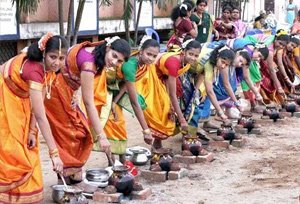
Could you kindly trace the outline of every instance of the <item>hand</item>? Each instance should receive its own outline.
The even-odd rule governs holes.
[[[183,124],[181,124],[181,133],[184,135],[188,135],[189,129],[189,127],[187,123]]]
[[[37,142],[36,144],[37,138],[36,140],[37,135],[36,133],[29,131],[28,140],[28,141],[27,145],[28,149],[34,149],[32,148],[36,147]]]
[[[194,29],[197,29],[197,25],[193,20],[192,24]]]
[[[291,94],[294,94],[296,91],[295,86],[293,84],[291,87]]]
[[[152,145],[153,139],[151,132],[150,134],[145,134],[143,135],[145,143],[149,145]]]
[[[278,93],[285,99],[286,99],[286,95],[283,89],[282,88],[278,88]]]
[[[97,141],[99,141],[99,145],[102,151],[107,152],[105,153],[110,152],[110,144],[106,137],[102,137]]]
[[[218,31],[215,31],[214,36],[215,34],[215,39],[218,40],[219,40],[219,36],[220,38],[219,33]]]
[[[59,158],[61,157],[56,156],[54,157],[52,157],[51,160],[52,160],[53,170],[57,173],[62,174],[63,172],[63,163],[61,159]]]
[[[116,104],[117,103],[113,102],[111,110],[114,117],[114,121],[117,122],[118,120],[118,115],[116,111]]]
[[[255,96],[255,100],[257,101],[261,101],[259,102],[263,101],[263,98],[260,93],[256,93]]]

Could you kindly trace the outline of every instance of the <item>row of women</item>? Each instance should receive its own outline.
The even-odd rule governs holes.
[[[104,151],[110,159],[111,153],[119,155],[123,163],[127,137],[123,109],[134,112],[141,126],[145,142],[155,149],[162,147],[162,140],[179,133],[186,134],[197,134],[199,119],[206,119],[205,125],[209,126],[210,107],[212,103],[221,119],[226,121],[229,116],[225,110],[241,106],[235,95],[237,83],[241,83],[245,95],[250,101],[254,109],[258,101],[272,101],[280,103],[284,95],[295,88],[294,79],[299,72],[297,57],[293,51],[299,47],[300,41],[299,36],[291,36],[281,30],[275,36],[255,35],[237,39],[201,44],[197,41],[187,37],[181,45],[181,49],[159,54],[159,43],[148,37],[143,38],[139,50],[132,53],[130,46],[125,40],[115,37],[94,43],[84,42],[69,49],[66,40],[60,36],[54,36],[49,33],[33,44],[24,52],[11,59],[0,67],[0,123],[1,127],[0,152],[0,203],[40,203],[43,198],[43,187],[38,137],[38,127],[47,144],[54,171],[58,173],[58,178],[65,177],[70,185],[82,181],[82,167],[86,162],[93,148]],[[77,99],[80,93],[82,97],[83,107]]]

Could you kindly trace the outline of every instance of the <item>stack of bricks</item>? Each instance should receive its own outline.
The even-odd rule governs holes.
[[[100,189],[93,194],[93,201],[97,202],[106,203],[119,203],[123,201],[124,200],[145,200],[150,196],[152,195],[152,191],[150,188],[146,188],[144,189],[140,183],[135,183],[134,189],[133,190],[130,194],[130,195],[125,196],[123,193],[117,192],[114,186],[109,186],[104,189]]]
[[[182,168],[178,171],[160,171],[142,170],[141,172],[141,176],[145,179],[149,181],[156,182],[164,182],[168,180],[175,180],[180,179],[187,176],[188,174],[188,170],[184,168]]]

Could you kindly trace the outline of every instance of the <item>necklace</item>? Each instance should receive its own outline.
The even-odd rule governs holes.
[[[50,77],[49,84],[48,86],[48,81],[46,76],[48,75],[48,71],[47,73],[44,65],[44,70],[45,76],[44,74],[45,84],[46,98],[49,99],[51,98],[51,91],[53,80],[52,76],[54,75],[51,75]]]

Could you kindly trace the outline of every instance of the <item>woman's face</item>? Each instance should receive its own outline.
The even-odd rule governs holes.
[[[262,54],[261,55],[261,51],[260,53],[258,49],[255,49],[253,52],[252,58],[250,58],[254,61],[260,62],[258,61],[263,60],[264,60],[264,58]]]
[[[275,40],[274,44],[275,42],[275,48],[281,48],[281,49],[285,47],[287,43],[286,41],[279,40]]]
[[[229,19],[231,15],[230,11],[229,10],[225,10],[222,15],[223,15],[224,20],[225,19]]]
[[[184,51],[184,63],[190,64],[194,64],[197,60],[199,56],[200,52],[200,49],[198,48],[191,48],[191,49]]]
[[[105,62],[105,66],[108,67],[116,67],[121,66],[125,59],[124,55],[121,53],[112,49],[109,47],[106,48]]]
[[[45,68],[47,71],[51,71],[56,72],[65,65],[65,60],[67,51],[66,49],[62,49],[60,54],[58,50],[52,51],[48,51],[50,52],[45,53],[44,58]]]
[[[226,68],[231,64],[231,60],[222,58],[219,57],[217,60],[216,67],[221,70],[222,69]]]
[[[293,42],[289,42],[286,46],[287,50],[290,52],[294,50],[297,46],[297,44]]]
[[[142,64],[150,64],[154,63],[155,60],[159,52],[159,48],[157,47],[149,47],[147,48],[146,48],[140,51],[139,56],[139,60],[140,60]]]
[[[207,4],[203,2],[199,4],[198,4],[196,8],[198,13],[203,13],[205,10],[207,6]]]
[[[239,54],[237,54],[234,60],[233,65],[235,67],[242,67],[246,66],[247,62],[245,58]]]
[[[231,17],[234,19],[239,19],[240,18],[240,14],[239,10],[235,9],[234,9],[231,14]]]

